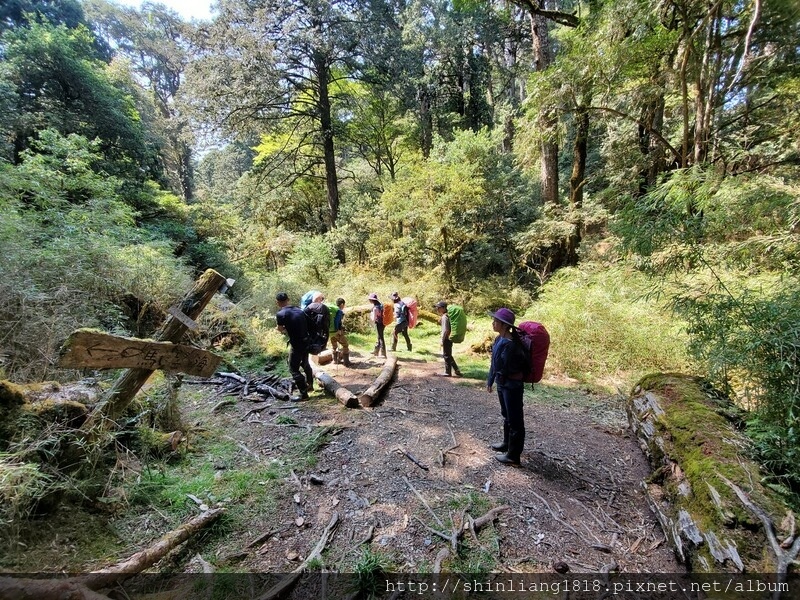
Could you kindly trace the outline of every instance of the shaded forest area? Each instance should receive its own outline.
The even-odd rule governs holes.
[[[589,385],[628,387],[647,371],[683,367],[709,380],[744,411],[741,420],[770,487],[797,505],[800,482],[800,113],[795,109],[800,90],[800,14],[792,0],[697,1],[370,0],[219,0],[213,21],[188,23],[157,2],[127,9],[101,0],[13,0],[0,7],[0,379],[18,384],[79,379],[81,373],[57,368],[59,348],[71,332],[84,326],[143,339],[152,336],[198,275],[211,267],[237,284],[211,307],[193,344],[222,352],[229,368],[258,369],[277,363],[285,342],[274,330],[274,295],[283,289],[296,299],[308,289],[321,289],[356,306],[370,292],[400,289],[428,307],[444,297],[477,316],[503,305],[547,323],[555,337],[552,369]],[[32,451],[25,430],[0,430],[0,467],[14,485],[0,488],[20,513],[19,481],[35,496],[52,476],[22,457],[48,456],[49,448]],[[610,340],[639,336],[642,346],[612,361]],[[11,392],[0,401],[1,419],[17,400]],[[662,360],[671,344],[681,344],[680,358]]]

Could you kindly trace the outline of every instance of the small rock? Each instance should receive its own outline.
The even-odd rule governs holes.
[[[295,523],[297,527],[301,527],[304,523],[305,522],[303,517],[298,517],[295,521]]]
[[[565,573],[569,572],[570,568],[568,564],[564,562],[558,562],[553,565],[553,568],[556,572],[561,573]]]

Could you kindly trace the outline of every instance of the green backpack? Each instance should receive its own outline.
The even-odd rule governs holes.
[[[451,326],[451,331],[450,340],[454,343],[459,343],[464,341],[465,336],[467,329],[467,322],[466,315],[462,307],[458,305],[449,305],[447,308],[447,312]]]
[[[331,334],[335,333],[335,319],[339,309],[337,305],[331,303],[327,303],[326,306],[329,311],[329,333]]]

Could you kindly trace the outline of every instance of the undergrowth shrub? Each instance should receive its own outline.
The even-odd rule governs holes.
[[[534,320],[544,323],[552,337],[547,369],[561,371],[582,381],[604,383],[629,388],[640,376],[653,371],[686,371],[691,369],[686,351],[685,323],[673,316],[665,305],[649,295],[650,281],[643,275],[618,266],[596,271],[570,268],[558,271],[542,289],[540,297],[526,313],[518,316],[517,320]]]
[[[739,403],[748,410],[747,429],[759,459],[774,474],[769,478],[772,484],[787,486],[796,493],[800,492],[800,348],[800,280],[789,276],[765,276],[747,279],[729,274],[724,281],[720,279],[701,294],[689,290],[675,300],[677,308],[684,314],[689,323],[689,332],[692,337],[691,350],[718,386],[738,399]]]
[[[190,271],[173,253],[172,247],[166,242],[150,241],[136,228],[134,210],[122,199],[122,182],[92,168],[102,158],[95,143],[74,135],[63,137],[51,131],[41,133],[41,142],[33,147],[40,153],[25,152],[19,165],[0,164],[0,248],[0,271],[3,275],[0,287],[0,355],[7,376],[20,380],[39,380],[55,376],[58,350],[66,337],[79,327],[97,327],[122,333],[129,331],[131,315],[124,315],[123,297],[134,296],[141,304],[154,304],[165,308],[186,292],[190,283]]]

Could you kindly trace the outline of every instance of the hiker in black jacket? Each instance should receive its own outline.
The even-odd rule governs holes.
[[[308,340],[308,330],[306,314],[300,308],[290,305],[287,292],[279,292],[276,296],[276,302],[279,308],[276,315],[277,327],[280,332],[288,336],[289,353],[288,358],[289,370],[298,392],[298,396],[292,397],[292,401],[305,400],[309,398],[308,392],[313,390],[313,373],[309,361],[309,355],[307,346]]]

